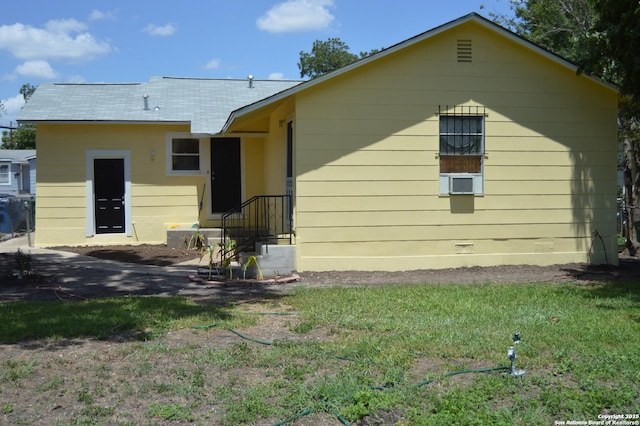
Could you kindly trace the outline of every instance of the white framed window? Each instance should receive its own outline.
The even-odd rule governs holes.
[[[200,139],[194,137],[188,133],[167,133],[166,138],[166,170],[168,175],[197,175],[202,173],[202,158],[201,160],[202,147]]]
[[[11,163],[9,162],[0,162],[0,185],[10,185],[11,183]]]
[[[439,112],[439,138],[440,192],[444,194],[483,194],[483,164],[485,149],[485,116],[484,109],[479,107],[455,108],[451,111]]]

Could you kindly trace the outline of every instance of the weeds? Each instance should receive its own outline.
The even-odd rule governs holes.
[[[193,416],[189,407],[183,404],[164,404],[152,403],[147,408],[147,412],[150,417],[156,417],[171,421],[193,421]]]
[[[211,280],[215,269],[220,268],[223,270],[228,269],[230,274],[233,272],[230,267],[232,258],[231,255],[234,251],[236,247],[236,241],[230,238],[228,230],[224,229],[224,240],[216,245],[212,245],[208,244],[207,237],[203,234],[198,229],[186,243],[187,249],[196,250],[200,255],[200,261],[206,256],[208,259],[208,279]]]
[[[14,256],[15,263],[18,276],[18,279],[22,279],[26,276],[31,274],[32,272],[31,268],[32,258],[30,254],[26,254],[18,248]]]
[[[7,360],[2,365],[2,369],[0,372],[0,383],[11,382],[15,383],[23,379],[29,378],[34,372],[37,365],[36,361]]]
[[[63,388],[65,380],[59,376],[53,376],[45,382],[41,384],[36,386],[36,390],[40,392],[44,392],[53,391],[59,390]]]
[[[246,279],[246,275],[247,271],[251,266],[255,266],[258,272],[256,276],[258,279],[262,280],[264,277],[261,269],[258,263],[257,258],[256,256],[252,255],[247,257],[246,261],[243,263],[242,267],[243,275],[243,279]]]

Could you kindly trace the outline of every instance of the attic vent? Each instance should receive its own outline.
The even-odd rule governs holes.
[[[469,63],[472,62],[472,40],[457,40],[457,62],[465,62]]]

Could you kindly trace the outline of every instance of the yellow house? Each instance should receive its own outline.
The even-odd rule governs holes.
[[[618,94],[616,88],[589,76],[576,74],[576,66],[473,13],[400,43],[346,67],[307,82],[157,78],[143,85],[42,84],[22,111],[19,121],[37,124],[38,154],[36,246],[165,243],[168,229],[194,226],[232,228],[229,223],[275,220],[268,238],[287,241],[295,252],[294,268],[300,271],[347,270],[401,270],[513,264],[554,264],[584,262],[617,264],[616,223],[616,121]]]

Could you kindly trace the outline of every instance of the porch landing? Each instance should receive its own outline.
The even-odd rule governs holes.
[[[254,252],[244,252],[239,254],[239,264],[234,272],[234,276],[242,276],[242,265],[247,261],[250,256],[255,256],[257,260],[259,267],[264,276],[270,277],[287,275],[296,270],[295,257],[295,245],[287,244],[282,244],[280,239],[275,244],[257,243]],[[183,249],[188,247],[190,243],[193,245],[192,237],[197,234],[203,235],[207,241],[207,245],[217,247],[221,240],[222,234],[222,229],[218,228],[174,228],[167,230],[167,247],[177,249]],[[254,266],[246,276],[255,278],[257,270]]]

